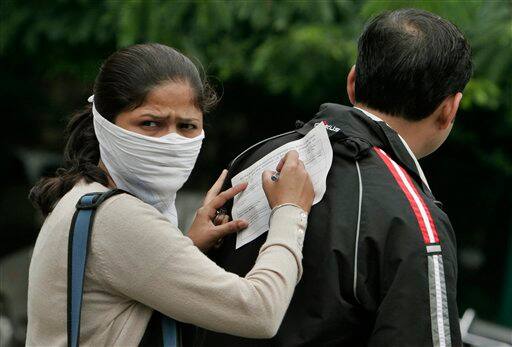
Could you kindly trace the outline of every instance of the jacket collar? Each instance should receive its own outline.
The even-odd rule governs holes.
[[[367,115],[361,110],[355,108],[331,103],[321,104],[319,111],[314,118],[304,125],[298,132],[304,134],[308,132],[317,124],[322,122],[327,126],[328,132],[332,142],[342,141],[349,139],[357,139],[366,142],[370,145],[380,147],[385,151],[414,178],[427,196],[434,198],[426,182],[424,182],[416,165],[415,159],[409,152],[403,142],[398,133],[387,125],[384,121],[380,121]]]

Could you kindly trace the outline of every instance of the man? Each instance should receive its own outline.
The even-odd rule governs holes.
[[[322,105],[316,117],[295,131],[268,140],[254,146],[235,159],[230,168],[231,177],[282,144],[300,138],[320,122],[327,125],[334,156],[327,182],[327,191],[321,202],[311,209],[304,245],[304,273],[277,335],[271,340],[251,340],[203,331],[196,336],[196,344],[210,346],[461,346],[456,299],[457,264],[455,236],[449,220],[430,190],[427,180],[417,160],[435,151],[446,139],[452,128],[464,88],[471,76],[472,68],[469,46],[460,31],[451,23],[431,13],[415,9],[402,9],[379,15],[369,23],[359,40],[357,61],[347,77],[347,91],[353,107],[330,104]],[[234,236],[226,239],[223,246],[213,257],[220,265],[243,276],[252,266],[266,235],[236,250]]]

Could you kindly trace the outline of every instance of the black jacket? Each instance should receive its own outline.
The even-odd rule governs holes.
[[[333,163],[327,179],[327,190],[322,200],[311,209],[303,250],[304,272],[277,335],[270,340],[251,340],[198,329],[194,343],[199,346],[461,346],[456,298],[456,282],[457,272],[455,236],[448,217],[442,210],[427,187],[423,184],[413,160],[396,133],[383,122],[376,122],[357,109],[334,104],[323,104],[315,118],[299,129],[268,140],[254,146],[233,161],[229,171],[230,178],[279,146],[302,137],[319,121],[327,125],[333,151]],[[243,276],[252,268],[261,245],[267,237],[264,233],[257,239],[235,251],[235,235],[226,238],[222,247],[211,257],[222,267]]]

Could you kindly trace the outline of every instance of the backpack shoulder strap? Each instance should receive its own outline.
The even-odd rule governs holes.
[[[113,196],[122,193],[128,193],[120,189],[114,189],[104,192],[94,192],[83,195],[76,204],[76,211],[73,217],[70,229],[68,243],[68,278],[67,309],[67,323],[68,347],[79,347],[79,342],[81,312],[82,304],[85,273],[87,257],[90,243],[94,218],[97,209],[104,201]],[[176,322],[172,319],[162,315],[161,321],[163,344],[166,347],[177,347],[179,341]]]
[[[76,204],[76,210],[71,223],[68,242],[68,279],[67,308],[67,324],[68,346],[76,347],[79,343],[80,321],[84,282],[86,263],[92,228],[94,217],[96,210],[100,204],[110,197],[125,192],[119,189],[113,189],[106,192],[94,192],[83,195]]]

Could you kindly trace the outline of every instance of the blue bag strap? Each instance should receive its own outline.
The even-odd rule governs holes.
[[[162,330],[163,346],[166,347],[178,347],[177,325],[175,320],[164,315],[162,315]]]
[[[71,224],[68,243],[68,278],[67,309],[67,323],[68,347],[79,347],[80,323],[86,263],[89,248],[94,217],[97,207],[105,200],[114,195],[125,192],[119,189],[113,189],[106,192],[98,192],[86,194],[80,198],[76,206],[76,210]],[[178,347],[178,338],[176,321],[168,317],[162,315],[162,334],[164,347]]]
[[[92,225],[92,221],[95,209],[85,209],[77,207],[71,225],[68,244],[68,293],[67,297],[68,301],[67,323],[68,335],[68,347],[77,347],[79,343],[80,323],[80,318],[82,301],[83,285],[90,232]],[[99,195],[91,194],[86,194],[80,198],[78,204],[84,206],[92,206],[93,202]]]

